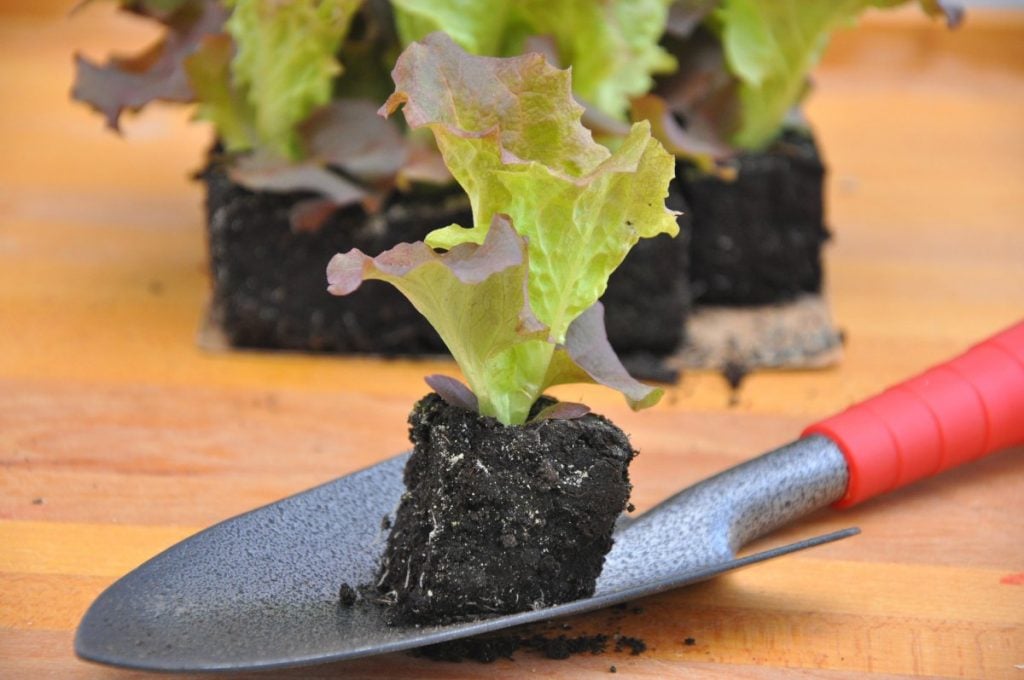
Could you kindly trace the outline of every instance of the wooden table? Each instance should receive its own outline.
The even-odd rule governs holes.
[[[188,124],[185,110],[158,107],[126,122],[124,142],[105,132],[98,117],[67,101],[71,53],[76,47],[93,56],[146,44],[153,31],[98,4],[70,20],[63,14],[72,1],[0,2],[0,541],[0,677],[121,678],[132,674],[76,661],[71,648],[74,628],[91,600],[117,577],[197,529],[382,459],[405,448],[405,415],[425,389],[420,377],[448,364],[254,353],[204,354],[194,342],[207,293],[200,188],[186,176],[197,167],[209,132]],[[570,387],[562,395],[584,398],[628,430],[642,453],[634,466],[635,502],[641,510],[686,485],[790,439],[807,423],[950,355],[1021,317],[1024,306],[1024,16],[977,12],[953,35],[906,12],[872,20],[834,40],[809,108],[830,164],[829,219],[837,235],[828,252],[828,285],[836,317],[849,337],[843,364],[827,371],[753,374],[732,407],[724,379],[713,373],[689,373],[656,410],[632,415],[613,394]],[[850,525],[863,527],[861,536],[642,602],[644,614],[620,616],[620,632],[645,639],[649,649],[639,657],[613,653],[552,661],[524,654],[492,665],[431,663],[401,654],[293,672],[293,677],[605,677],[612,664],[626,677],[769,677],[785,667],[838,678],[877,674],[1024,678],[1024,459],[1017,449],[844,512],[825,510],[759,544],[775,544]],[[573,623],[578,629],[602,625],[606,612]]]

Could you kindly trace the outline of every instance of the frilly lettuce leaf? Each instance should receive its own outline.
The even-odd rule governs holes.
[[[631,407],[636,410],[652,406],[659,401],[664,392],[659,388],[653,388],[634,379],[621,363],[607,337],[604,322],[604,308],[601,302],[596,302],[573,321],[569,328],[564,345],[557,347],[544,380],[548,386],[578,383],[593,383],[607,386],[622,393]]]
[[[623,118],[628,110],[630,99],[647,93],[654,86],[652,74],[669,73],[675,68],[675,60],[657,44],[666,26],[670,0],[617,0],[596,3],[592,0],[529,0],[524,8],[534,33],[554,36],[559,48],[560,64],[572,67],[576,93],[583,101],[610,115]]]
[[[550,328],[554,342],[562,342],[570,323],[603,294],[608,278],[639,238],[679,232],[673,213],[665,209],[664,200],[675,162],[651,136],[647,122],[635,124],[615,154],[595,142],[580,122],[582,108],[572,100],[569,72],[552,68],[538,54],[506,59],[467,58],[445,34],[433,34],[421,43],[411,44],[399,59],[393,74],[397,89],[381,110],[391,112],[401,105],[407,121],[412,128],[427,126],[432,130],[451,173],[469,194],[475,223],[471,230],[453,226],[432,233],[426,241],[435,248],[450,248],[465,242],[481,243],[495,213],[509,214],[517,231],[528,238],[530,250],[530,299],[536,315]]]
[[[427,243],[404,244],[373,259],[355,251],[335,256],[329,268],[330,292],[349,293],[365,278],[379,278],[396,285],[433,324],[453,354],[476,397],[480,412],[507,424],[522,423],[545,388],[565,382],[597,382],[620,390],[634,408],[652,404],[661,393],[631,379],[608,345],[598,300],[610,275],[639,237],[678,231],[674,216],[663,204],[674,169],[672,158],[651,138],[647,124],[637,124],[614,155],[594,141],[580,122],[582,107],[573,101],[568,73],[549,66],[538,54],[506,59],[471,57],[443,34],[434,34],[405,50],[395,69],[396,91],[381,110],[388,113],[401,105],[411,128],[429,127],[451,172],[471,196],[475,224],[470,230],[454,226],[435,232]]]
[[[527,295],[528,257],[524,241],[504,218],[497,216],[488,238],[482,245],[465,244],[440,255],[422,242],[399,244],[392,249],[372,258],[355,249],[333,257],[328,266],[328,291],[336,295],[344,295],[356,290],[365,279],[383,280],[397,287],[433,325],[460,367],[478,401],[481,412],[507,421],[526,417],[512,413],[501,390],[510,379],[508,355],[526,345],[546,345],[547,329],[531,312]]]
[[[903,4],[908,0],[775,0],[768,2],[757,0],[722,0],[713,17],[712,25],[718,29],[729,68],[740,80],[739,93],[741,120],[731,139],[734,145],[747,149],[760,150],[775,139],[789,110],[797,103],[806,89],[806,77],[818,60],[833,30],[850,24],[867,8],[887,8]],[[922,7],[932,16],[943,15],[952,27],[959,19],[959,12],[947,7],[939,0],[921,0]]]
[[[392,0],[396,27],[403,46],[416,42],[435,32],[444,32],[465,50],[477,55],[504,56],[511,26],[516,22],[515,14],[516,0],[495,0],[487,3],[476,0]]]
[[[422,242],[399,245],[373,258],[356,249],[332,257],[327,270],[329,293],[346,296],[368,279],[383,280],[397,287],[437,330],[468,380],[472,395],[460,389],[456,380],[442,376],[429,376],[428,383],[450,402],[465,408],[472,407],[507,424],[524,423],[535,400],[550,386],[573,382],[598,382],[622,391],[635,409],[650,405],[660,398],[661,390],[645,386],[631,378],[618,360],[605,337],[602,310],[599,302],[572,325],[565,345],[550,343],[549,329],[532,313],[527,291],[529,255],[525,239],[516,233],[506,216],[496,215],[483,244],[464,243],[441,255]]]
[[[316,108],[331,100],[334,79],[342,72],[342,66],[335,57],[362,0],[232,0],[233,11],[225,26],[235,42],[236,53],[231,65],[233,86],[244,92],[254,116],[253,126],[262,146],[291,159],[301,158],[302,151],[296,128]]]
[[[601,3],[590,0],[497,0],[493,2],[475,2],[471,0],[393,0],[399,35],[406,45],[437,31],[445,32],[464,49],[478,55],[509,56],[521,54],[529,36],[551,36],[554,40],[560,65],[572,67],[575,92],[587,104],[617,119],[624,119],[631,98],[648,92],[653,85],[652,74],[670,72],[676,63],[657,43],[666,26],[670,0],[609,0]]]
[[[216,0],[184,0],[157,2],[123,2],[125,9],[159,20],[166,28],[164,35],[154,44],[138,55],[130,57],[114,57],[101,67],[78,54],[75,58],[76,73],[71,98],[87,103],[105,116],[109,128],[118,130],[122,111],[137,111],[154,100],[181,102],[192,101],[193,93],[183,65],[186,58],[197,50],[205,37],[220,32],[228,13]]]

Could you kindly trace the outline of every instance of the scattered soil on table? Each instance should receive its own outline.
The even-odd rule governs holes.
[[[750,371],[749,367],[741,362],[729,360],[721,369],[721,373],[727,382],[731,391],[736,391],[741,387],[742,383]]]
[[[415,447],[404,472],[406,490],[389,535],[377,585],[379,599],[394,603],[390,614],[396,623],[438,623],[530,610],[590,596],[611,544],[615,521],[627,506],[630,490],[627,466],[635,454],[625,434],[606,419],[594,414],[570,420],[547,419],[520,426],[504,426],[494,419],[447,404],[434,393],[419,401],[410,416],[410,437]],[[543,399],[536,408],[553,403]]]

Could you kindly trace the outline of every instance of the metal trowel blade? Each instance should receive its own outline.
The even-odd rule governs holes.
[[[616,548],[610,553],[593,597],[539,610],[451,625],[408,627],[389,625],[380,606],[339,606],[338,588],[343,582],[355,585],[371,583],[387,536],[380,526],[383,514],[395,508],[403,491],[402,472],[407,456],[403,455],[213,526],[159,554],[113,584],[93,604],[81,622],[75,641],[76,654],[87,660],[134,669],[183,672],[267,669],[321,663],[402,650],[599,608],[706,579],[731,570],[852,535],[857,529],[836,532],[736,559],[731,554],[708,551],[701,565],[677,553],[674,564],[648,564],[624,557],[629,546],[665,544],[664,527],[657,521],[660,506],[616,530]],[[681,495],[663,506],[679,509]]]

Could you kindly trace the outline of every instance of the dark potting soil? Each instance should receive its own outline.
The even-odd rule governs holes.
[[[664,235],[639,241],[612,275],[602,301],[605,306],[605,320],[609,339],[614,348],[625,360],[632,354],[661,356],[673,353],[682,341],[685,321],[691,302],[689,275],[689,238],[692,228],[692,216],[679,188],[670,189],[666,204],[668,208],[682,213],[677,219],[681,232],[674,238]],[[636,375],[640,378],[658,379],[658,375]],[[678,181],[672,181],[672,187],[676,187]]]
[[[326,293],[325,269],[332,255],[356,247],[373,256],[403,241],[418,241],[434,229],[454,223],[470,224],[472,220],[467,198],[458,186],[392,196],[380,214],[368,215],[359,205],[339,209],[316,232],[294,232],[288,218],[293,205],[313,195],[302,192],[276,193],[251,191],[233,182],[222,167],[213,161],[200,176],[205,184],[214,320],[232,346],[393,355],[412,355],[447,351],[434,330],[397,290],[384,282],[368,281],[350,296],[338,297]],[[670,353],[678,345],[689,300],[688,280],[685,274],[687,251],[684,236],[673,241],[665,237],[642,240],[613,276],[604,299],[609,339],[620,353],[644,352],[659,355]],[[682,210],[680,192],[675,193],[673,209]],[[683,216],[683,234],[690,232]]]
[[[212,314],[232,346],[396,355],[445,352],[443,343],[427,322],[396,289],[382,282],[369,281],[350,296],[336,297],[326,291],[326,266],[333,254],[356,248],[374,256],[400,242],[421,240],[429,231],[455,222],[468,223],[471,219],[468,202],[459,187],[443,191],[394,195],[379,214],[370,216],[359,205],[336,210],[317,231],[297,233],[290,227],[289,212],[294,204],[312,194],[254,192],[233,183],[220,165],[212,164],[201,174],[207,190],[208,237],[213,285]]]
[[[611,543],[615,520],[626,507],[631,489],[627,467],[635,454],[625,434],[606,419],[593,413],[573,420],[548,419],[519,426],[504,426],[494,419],[450,405],[433,393],[420,400],[410,415],[410,437],[415,447],[404,472],[406,490],[389,535],[377,585],[381,598],[393,603],[390,616],[397,623],[447,622],[532,609],[591,596]]]
[[[752,305],[788,301],[803,292],[819,293],[822,282],[821,247],[830,235],[824,224],[823,189],[825,169],[812,137],[803,131],[787,130],[773,147],[763,153],[744,153],[737,158],[738,174],[735,180],[728,181],[700,173],[682,162],[677,168],[678,186],[693,212],[692,236],[690,242],[690,277],[694,302],[701,304]]]

